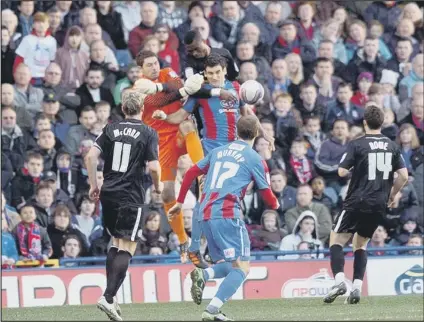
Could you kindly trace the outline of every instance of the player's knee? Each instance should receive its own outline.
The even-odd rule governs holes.
[[[121,250],[126,251],[132,255],[133,256],[135,252],[137,246],[137,242],[132,241],[123,239],[118,239],[118,248]]]
[[[366,250],[368,243],[370,239],[366,237],[363,237],[355,233],[354,237],[352,241],[352,247],[354,252],[359,249],[361,249]]]
[[[179,128],[180,131],[184,136],[193,131],[195,131],[195,127],[192,121],[187,120],[180,123]]]
[[[237,260],[233,262],[232,263],[233,268],[239,269],[243,271],[247,277],[248,273],[249,275],[250,269],[250,263],[247,261],[242,261],[238,259],[239,260]]]

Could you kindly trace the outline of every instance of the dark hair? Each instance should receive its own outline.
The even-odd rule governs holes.
[[[110,103],[104,100],[102,100],[98,102],[95,105],[95,109],[97,112],[97,109],[104,106],[108,106],[110,109],[111,107]]]
[[[7,27],[3,25],[1,26],[1,30],[7,30],[10,36],[10,33]]]
[[[92,106],[88,105],[84,106],[81,110],[80,115],[81,117],[83,112],[88,112],[92,111],[95,112],[95,111]]]
[[[25,162],[29,162],[31,160],[29,159],[34,159],[43,160],[43,156],[38,152],[34,151],[29,151],[26,153]]]
[[[376,94],[380,94],[382,92],[382,88],[381,84],[377,83],[373,83],[370,87],[369,91],[368,92],[368,96],[370,96]]]
[[[220,66],[223,68],[227,67],[227,63],[226,59],[222,56],[217,54],[211,54],[206,58],[205,63],[205,69],[208,67],[214,67],[219,65]]]
[[[411,40],[411,39],[404,37],[399,37],[398,41],[396,43],[396,47],[399,43],[400,42],[409,42],[411,45],[412,48],[413,44]]]
[[[335,118],[337,119],[333,122],[332,127],[333,130],[335,125],[335,124],[339,122],[343,122],[347,124],[347,125],[349,129],[349,123],[346,119],[340,118]]]
[[[319,63],[325,62],[325,63],[329,62],[329,63],[333,64],[332,60],[328,58],[324,57],[318,57],[315,62],[315,67],[317,67]]]
[[[41,113],[37,115],[35,119],[35,124],[40,120],[49,120],[49,119],[45,114]]]
[[[77,235],[74,234],[64,235],[62,246],[64,247],[65,246],[67,241],[71,239],[77,240],[80,248],[82,247],[82,245],[81,241]]]
[[[15,112],[16,115],[16,110],[13,106],[3,105],[1,107],[1,112],[5,111],[10,109],[11,110]]]
[[[317,121],[321,122],[321,120],[319,116],[317,115],[311,115],[313,116],[309,116],[304,119],[304,125],[305,125],[311,120],[319,120]]]
[[[141,67],[143,66],[144,62],[147,58],[154,57],[156,57],[158,60],[158,56],[154,53],[152,51],[146,50],[141,50],[137,55],[135,60],[136,60],[137,65]]]
[[[257,137],[259,133],[260,124],[258,118],[254,115],[246,115],[248,116],[243,116],[238,120],[237,125],[237,133],[238,137],[244,140],[252,140],[256,138],[254,137]]]
[[[371,130],[375,130],[380,129],[384,121],[384,112],[378,106],[374,105],[371,105],[365,108],[364,119]]]
[[[330,40],[326,39],[322,39],[324,40],[320,41],[319,46],[322,44],[329,43],[327,44],[332,44],[334,47],[334,43]]]
[[[50,184],[47,182],[41,181],[43,182],[40,182],[36,188],[35,195],[39,195],[37,194],[42,190],[46,189],[50,189],[51,190],[53,195],[54,195],[54,192]]]
[[[60,10],[55,6],[51,7],[51,8],[47,10],[47,14],[52,13],[60,13]]]
[[[72,26],[69,30],[69,37],[71,36],[78,35],[82,35],[82,30],[77,26]],[[91,45],[90,48],[91,50]]]
[[[62,213],[65,213],[68,218],[72,217],[69,209],[66,205],[62,204],[58,204],[60,205],[57,205],[54,211],[53,216],[54,217],[58,216]]]
[[[310,87],[314,87],[316,91],[317,89],[317,88],[315,84],[311,81],[305,81],[300,84],[300,92],[305,89]]]
[[[352,90],[352,85],[349,83],[345,82],[341,82],[339,85],[337,90],[341,89],[339,88],[343,88],[347,87]]]
[[[253,47],[254,47],[252,43],[246,40],[242,40],[238,42],[237,41],[236,47],[240,47],[238,46],[248,44],[251,45]]]
[[[371,41],[378,40],[378,38],[374,36],[370,35],[369,35],[365,38],[365,42],[367,40],[373,40]]]
[[[281,175],[282,176],[287,180],[287,175],[284,170],[280,169],[273,169],[270,173],[270,177],[277,175]]]
[[[53,130],[49,129],[45,129],[41,130],[38,134],[39,138],[41,134],[45,132],[51,132],[53,134],[54,138],[55,138]]]
[[[275,127],[274,122],[270,119],[266,117],[261,119],[260,120],[261,125],[262,123],[267,124],[272,124],[274,129]]]
[[[95,72],[99,71],[101,72],[103,77],[104,77],[104,72],[103,70],[99,65],[95,64],[90,64],[90,65],[86,72],[86,76],[88,76],[91,71],[95,71]]]

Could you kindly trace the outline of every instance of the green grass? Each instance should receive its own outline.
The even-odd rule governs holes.
[[[345,305],[342,298],[337,299],[333,304],[323,304],[321,299],[289,299],[267,300],[245,300],[231,301],[224,306],[223,311],[230,317],[240,321],[254,320],[258,321],[273,320],[359,320],[418,320],[423,321],[423,314],[424,300],[421,295],[410,296],[364,297],[358,305]],[[2,321],[85,321],[103,321],[107,320],[105,315],[93,306],[64,306],[60,307],[46,307],[10,309],[2,309]],[[123,313],[124,321],[134,320],[141,321],[199,321],[203,310],[207,302],[199,306],[189,302],[180,302],[178,303],[144,304],[130,304],[121,306]]]

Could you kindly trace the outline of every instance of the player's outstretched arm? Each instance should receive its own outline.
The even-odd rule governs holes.
[[[152,178],[153,183],[155,190],[155,192],[160,194],[162,189],[161,188],[161,183],[160,179],[161,169],[160,164],[158,160],[153,160],[155,161],[149,161],[148,163],[148,167],[150,174]]]
[[[152,115],[153,118],[156,119],[160,120],[165,121],[171,124],[179,124],[183,122],[189,115],[189,113],[184,109],[180,108],[178,111],[168,115],[164,111],[160,110],[156,110]]]
[[[89,180],[90,188],[89,195],[93,200],[97,200],[99,197],[100,190],[99,190],[97,182],[97,167],[99,158],[101,153],[100,149],[93,145],[87,154],[84,161],[87,169]]]

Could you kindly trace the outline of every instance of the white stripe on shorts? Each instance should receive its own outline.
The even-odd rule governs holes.
[[[138,229],[141,218],[141,216],[142,210],[140,206],[138,209],[136,221],[133,229],[131,237],[131,241],[135,241],[135,239]]]
[[[344,210],[343,210],[340,215],[338,219],[337,223],[334,229],[335,230],[333,231],[337,233],[341,225],[344,215],[346,211]]]
[[[242,225],[240,223],[240,219],[237,219],[237,223],[238,223],[240,227],[240,231],[241,245],[241,256],[244,256],[244,245],[243,236]]]

